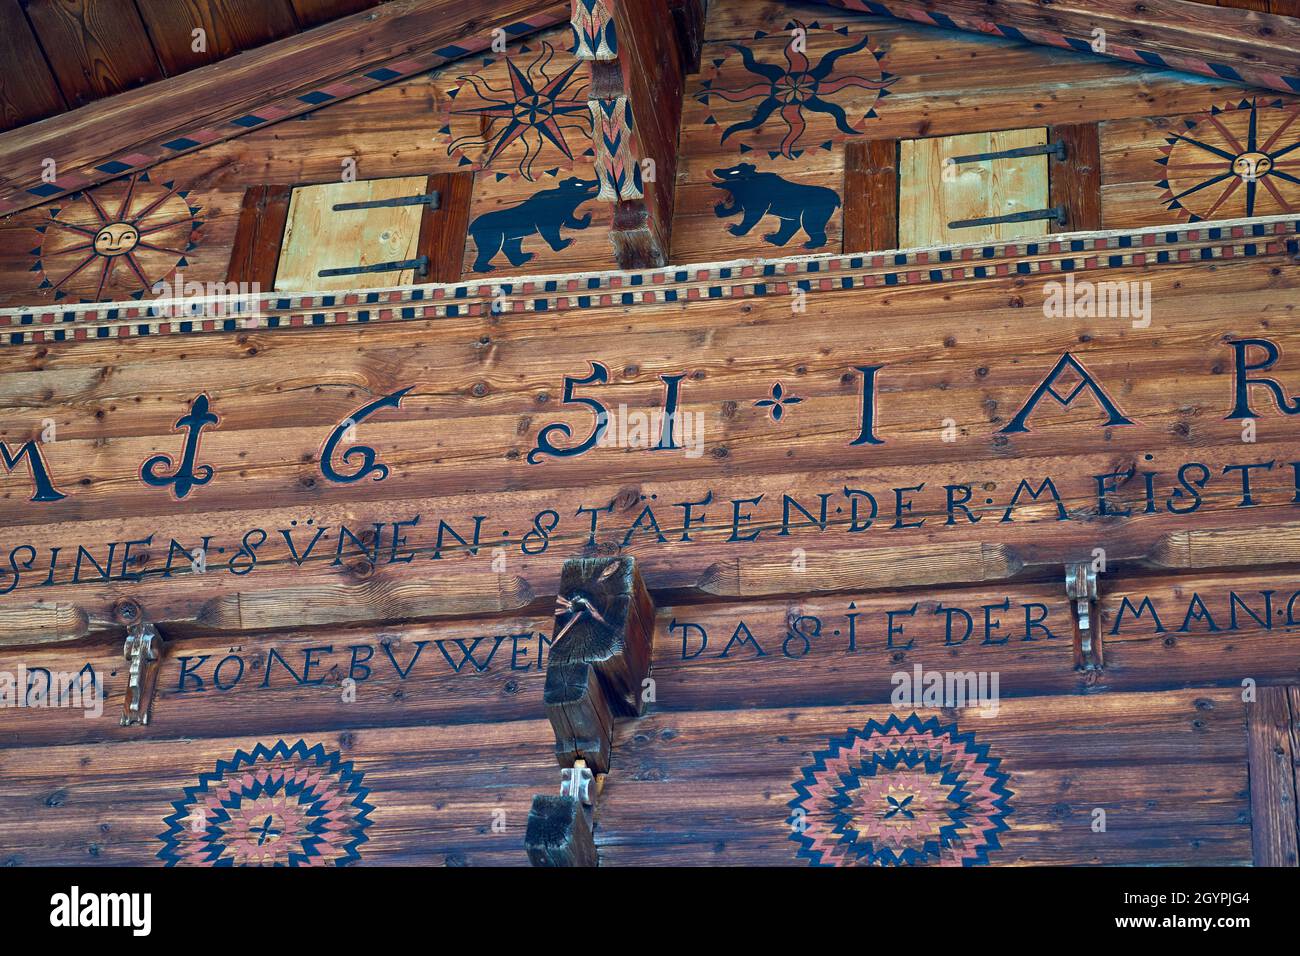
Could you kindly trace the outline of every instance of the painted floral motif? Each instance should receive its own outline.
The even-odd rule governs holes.
[[[1284,105],[1279,99],[1263,105],[1253,98],[1185,121],[1186,130],[1170,135],[1158,161],[1167,173],[1157,186],[1163,189],[1162,202],[1191,221],[1292,213],[1300,208],[1300,105]]]
[[[791,395],[787,395],[782,384],[778,381],[772,386],[770,397],[758,400],[754,403],[754,407],[767,409],[772,421],[779,422],[783,417],[787,407],[801,403],[804,399]]]
[[[1000,849],[998,834],[1008,829],[1005,818],[1011,811],[1007,774],[998,770],[1000,760],[988,757],[988,746],[976,744],[973,733],[958,734],[955,724],[943,726],[936,717],[923,720],[915,713],[904,719],[892,714],[883,724],[871,720],[862,730],[850,730],[843,738],[833,739],[793,785],[798,797],[790,801],[792,836],[800,845],[796,855],[821,866],[908,865],[967,866],[988,863],[988,852]]]
[[[41,245],[31,251],[37,257],[31,271],[41,273],[40,289],[52,289],[56,301],[69,297],[85,301],[101,301],[130,295],[138,299],[177,268],[188,265],[187,254],[196,247],[195,232],[202,223],[196,219],[199,209],[188,202],[188,192],[176,190],[172,182],[154,183],[145,172],[82,192],[72,194],[48,208],[49,218],[35,227],[42,238]]]
[[[174,813],[165,819],[169,830],[159,836],[165,845],[158,855],[169,866],[341,866],[358,859],[372,806],[364,801],[369,791],[361,786],[362,776],[336,752],[326,753],[320,744],[310,748],[301,740],[289,747],[282,739],[270,748],[260,743],[249,753],[239,749],[230,761],[218,761],[213,773],[201,775],[196,786],[187,787],[183,798],[173,803]]]
[[[459,156],[461,165],[497,170],[532,181],[538,178],[538,170],[555,165],[571,166],[577,153],[592,156],[591,141],[592,120],[587,100],[589,66],[580,60],[562,69],[554,64],[556,53],[551,44],[543,41],[537,51],[525,44],[501,59],[485,58],[479,71],[455,77],[457,83],[446,91],[447,101],[441,133],[451,137],[447,154]]]
[[[879,62],[884,54],[871,50],[869,36],[864,34],[855,42],[826,49],[829,43],[848,36],[848,27],[832,31],[793,19],[785,28],[789,36],[780,48],[771,42],[775,38],[759,31],[751,45],[730,44],[736,54],[715,60],[715,77],[704,80],[696,99],[714,110],[704,122],[721,125],[725,108],[716,102],[755,104],[749,117],[723,127],[721,143],[734,139],[742,149],[768,149],[772,156],[797,157],[802,142],[830,148],[831,143],[864,133],[866,119],[875,118],[875,103],[898,78],[880,70]],[[764,131],[774,115],[778,121],[771,124],[776,133]],[[819,56],[808,53],[810,49],[823,50]]]

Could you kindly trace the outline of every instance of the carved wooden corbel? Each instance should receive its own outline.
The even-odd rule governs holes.
[[[1065,568],[1065,586],[1067,597],[1071,599],[1074,628],[1076,668],[1083,670],[1100,670],[1104,665],[1103,644],[1098,606],[1099,592],[1097,570],[1091,561],[1068,563]]]
[[[644,711],[654,632],[654,605],[632,557],[605,559],[572,559],[563,566],[556,612],[555,637],[548,660],[543,702],[556,737],[555,754],[564,774],[560,796],[540,795],[534,798],[525,843],[533,865],[597,865],[592,835],[594,804],[610,766],[614,723],[617,718],[636,717]]]
[[[127,628],[123,651],[128,667],[128,681],[120,724],[126,726],[135,724],[148,725],[158,674],[165,649],[165,642],[153,625],[147,622],[142,607],[132,599],[125,599],[114,606],[114,618]]]

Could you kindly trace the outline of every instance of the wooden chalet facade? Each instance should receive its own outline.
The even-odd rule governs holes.
[[[201,4],[209,20],[148,4],[1,3],[0,118],[0,863],[102,865],[855,865],[1198,864],[1296,866],[1300,701],[1300,10],[1265,1],[1252,10],[1174,0],[1033,3],[1029,0],[515,0]],[[187,56],[184,38],[208,30],[216,52]]]

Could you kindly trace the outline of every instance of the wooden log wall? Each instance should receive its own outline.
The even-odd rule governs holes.
[[[1294,804],[1291,727],[1297,719],[1285,685],[1300,676],[1290,634],[1298,586],[1293,568],[1264,574],[1132,576],[1108,582],[1100,613],[1109,662],[1103,673],[1074,671],[1069,637],[1070,609],[1060,585],[1014,585],[660,608],[655,645],[655,701],[648,716],[625,726],[600,805],[596,839],[604,865],[662,862],[716,864],[808,862],[790,824],[802,772],[846,729],[888,723],[891,714],[971,731],[1007,772],[1006,830],[987,851],[990,863],[1295,863],[1295,839],[1283,816]],[[126,728],[73,707],[8,709],[0,743],[0,770],[9,782],[0,811],[0,841],[7,863],[146,864],[185,840],[164,822],[188,785],[221,775],[237,754],[304,741],[360,771],[369,813],[359,857],[366,863],[523,864],[522,828],[532,793],[551,791],[556,774],[549,725],[538,719],[551,620],[542,614],[373,630],[311,629],[238,643],[187,638],[169,649],[150,726]],[[21,676],[31,701],[58,675],[76,675],[78,687],[101,686],[106,716],[120,706],[122,661],[110,647],[66,645],[0,655],[0,671]],[[915,671],[997,675],[999,699],[989,710],[898,707],[890,698]],[[963,640],[963,614],[974,617],[974,634]]]
[[[1233,413],[1240,379],[1266,374],[1295,389],[1286,300],[1294,238],[1191,239],[1189,231],[1147,235],[1167,246],[1137,255],[1169,264],[1105,268],[1110,258],[1083,261],[1075,277],[1149,284],[1150,319],[1043,317],[1052,291],[1043,278],[975,277],[934,286],[923,272],[899,287],[897,266],[870,267],[851,290],[819,278],[816,290],[774,281],[741,303],[704,291],[680,294],[694,305],[610,306],[288,331],[270,329],[4,348],[6,402],[0,433],[12,455],[51,426],[54,440],[37,445],[59,500],[38,501],[25,459],[5,475],[0,507],[6,529],[4,584],[11,631],[29,632],[33,614],[68,602],[84,610],[93,630],[112,626],[112,604],[129,591],[162,623],[244,630],[297,624],[507,610],[548,598],[564,557],[612,548],[636,554],[659,587],[735,596],[815,589],[998,578],[1088,557],[1103,537],[1111,559],[1185,568],[1261,560],[1239,548],[1259,526],[1277,529],[1268,561],[1295,555],[1292,463],[1300,456],[1266,384],[1246,387],[1259,426],[1251,444]],[[142,481],[141,466],[154,455],[180,456],[188,434],[179,425],[202,395],[220,423],[203,427],[196,464],[213,468],[211,481],[184,489]],[[625,446],[635,420],[665,406],[666,377],[676,376],[692,429],[675,452]],[[596,396],[622,429],[624,447],[594,447],[577,457],[551,453],[555,424],[574,430],[558,451],[592,432],[592,406],[565,399],[566,377],[575,396]],[[388,477],[353,481],[355,443],[371,448]],[[384,396],[397,396],[342,441],[341,423]],[[1042,389],[1067,394],[1086,374],[1114,408],[1087,389],[1064,408]],[[1233,338],[1273,343],[1279,354],[1267,374],[1236,370],[1266,362],[1267,345],[1232,346]],[[1041,248],[1032,268],[1060,270],[1067,253]],[[193,574],[187,554],[203,546],[213,573]],[[593,344],[590,328],[612,321],[622,330]],[[338,432],[328,473],[322,464],[324,443]],[[580,386],[598,364],[608,382]],[[858,316],[861,331],[846,336],[844,315]],[[807,566],[792,570],[794,548],[805,549]]]
[[[710,6],[700,70],[686,79],[671,261],[680,263],[843,250],[843,218],[859,199],[846,184],[847,145],[1051,124],[1097,124],[1102,159],[1098,216],[1078,225],[1117,228],[1286,211],[1296,203],[1296,185],[1280,174],[1215,202],[1232,184],[1227,179],[1197,190],[1197,165],[1221,158],[1178,134],[1236,153],[1215,123],[1239,141],[1247,134],[1251,102],[1282,173],[1291,177],[1297,128],[1290,120],[1296,97],[1111,61],[1099,57],[813,6],[717,1]],[[505,54],[492,53],[322,107],[298,119],[253,130],[151,167],[133,213],[162,201],[142,223],[145,228],[172,224],[160,247],[112,265],[100,257],[81,268],[76,229],[103,224],[85,194],[41,203],[0,221],[0,307],[69,307],[85,301],[149,298],[158,281],[226,282],[247,188],[339,181],[345,172],[363,179],[474,171],[472,206],[464,240],[464,276],[493,281],[513,275],[616,266],[607,235],[614,210],[595,199],[598,181],[588,108],[589,67],[571,58],[567,28],[510,41]],[[833,114],[805,108],[792,128],[774,113],[758,128],[727,131],[752,121],[764,107],[762,98],[708,93],[711,88],[743,90],[755,81],[736,45],[745,47],[760,69],[788,67],[785,51],[797,20],[806,31],[810,64],[833,60],[824,100],[844,112],[851,134],[839,129]],[[553,79],[562,133],[558,145],[534,129],[504,144],[491,89],[509,87],[511,63],[539,89]],[[6,178],[29,177],[52,146],[36,141]],[[122,206],[127,180],[100,186],[95,200],[113,215]],[[752,208],[753,224],[743,213],[748,194],[781,199],[776,212]],[[121,153],[138,147],[137,123],[118,123]],[[867,223],[876,220],[875,202],[852,213]],[[1190,168],[1166,187],[1168,163]],[[180,143],[193,131],[169,127],[166,139]],[[720,170],[732,170],[736,190],[725,189]],[[883,228],[870,247],[884,248],[891,231]],[[110,142],[81,130],[75,142]],[[814,235],[801,227],[806,206]],[[506,239],[520,231],[516,252]],[[852,55],[834,53],[866,43]]]
[[[520,864],[532,797],[558,792],[559,772],[542,693],[566,559],[631,555],[658,605],[647,715],[618,722],[594,821],[601,864],[1295,864],[1300,664],[1292,636],[1300,611],[1300,440],[1294,426],[1300,380],[1293,317],[1300,224],[1291,213],[1296,98],[1038,47],[804,5],[711,3],[699,72],[687,79],[671,256],[680,266],[613,274],[588,127],[589,69],[568,57],[565,30],[533,32],[495,50],[194,151],[92,190],[15,213],[0,228],[0,286],[11,309],[0,324],[0,864]],[[465,281],[370,292],[250,294],[256,314],[218,321],[148,315],[146,303],[80,304],[143,294],[143,280],[184,275],[197,283],[276,275],[275,227],[297,184],[335,182],[349,158],[359,179],[429,176],[455,194]],[[855,196],[899,189],[887,165],[900,140],[1037,125],[1088,158],[1048,185],[1102,233],[881,253],[890,232]],[[151,208],[168,212],[131,271],[75,258],[98,209],[138,223]],[[121,632],[135,606],[162,642],[149,723],[119,723],[130,690]],[[826,63],[823,109],[765,111],[760,78]],[[511,79],[551,97],[559,140],[530,129],[513,138],[498,121]],[[1091,667],[1065,568],[1082,563],[1100,570]],[[454,272],[460,243],[421,247]]]

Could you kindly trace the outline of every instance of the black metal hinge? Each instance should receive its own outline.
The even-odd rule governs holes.
[[[996,216],[954,221],[948,223],[948,228],[964,228],[990,225],[1051,219],[1061,226],[1066,225],[1066,206],[1058,206],[1048,209],[1031,210]]]
[[[355,202],[336,203],[331,209],[336,212],[343,211],[425,205],[435,210],[440,208],[440,195],[438,191],[434,191],[427,194],[403,197],[397,197]]]
[[[1060,161],[1065,161],[1067,154],[1067,148],[1064,140],[1059,140],[1050,144],[1022,147],[992,152],[951,157],[950,162],[954,164],[959,164],[1042,155],[1052,155]]]
[[[319,277],[371,274],[412,270],[419,276],[428,276],[430,260],[427,255],[413,259],[376,263],[371,265],[351,267],[325,269],[318,272]]]

